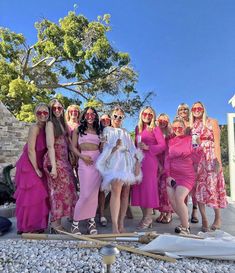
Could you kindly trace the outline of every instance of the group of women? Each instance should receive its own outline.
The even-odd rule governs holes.
[[[72,221],[71,232],[75,234],[81,234],[79,224],[82,220],[87,220],[87,232],[92,235],[97,233],[95,218],[98,206],[99,220],[102,226],[108,225],[104,214],[105,192],[111,191],[110,206],[113,233],[121,233],[125,231],[124,222],[127,211],[128,205],[137,206],[141,208],[143,216],[137,227],[139,229],[146,229],[152,226],[152,214],[154,210],[159,210],[160,214],[156,221],[163,223],[170,223],[173,211],[178,214],[181,223],[174,231],[184,234],[190,233],[188,214],[188,197],[192,195],[193,207],[191,219],[192,224],[198,222],[197,208],[199,207],[202,219],[202,231],[219,229],[221,225],[221,216],[220,209],[226,207],[226,195],[220,155],[220,135],[217,121],[207,117],[205,107],[200,101],[193,104],[191,111],[187,104],[180,104],[177,110],[176,119],[171,124],[168,116],[163,113],[157,117],[152,107],[146,106],[140,111],[138,124],[135,130],[135,139],[133,140],[128,132],[121,126],[126,115],[122,108],[118,106],[111,109],[110,115],[104,114],[99,118],[97,111],[91,107],[85,108],[81,114],[79,107],[75,105],[69,106],[64,114],[63,105],[58,100],[54,99],[48,105],[41,103],[35,108],[36,124],[32,125],[29,131],[28,141],[19,160],[16,165],[16,212],[18,232],[43,232],[47,227],[49,222],[52,231],[59,232],[63,230],[61,219],[65,217]],[[205,205],[212,207],[215,213],[214,221],[210,227],[206,214]],[[79,198],[76,192],[79,187]]]

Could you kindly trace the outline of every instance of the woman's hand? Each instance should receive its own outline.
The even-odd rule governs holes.
[[[149,150],[149,145],[148,147],[145,143],[141,142],[138,144],[138,147],[142,150],[147,150],[145,151]]]
[[[86,155],[83,155],[79,157],[84,161],[86,165],[91,166],[89,165],[93,165],[94,162],[93,161],[91,157]]]
[[[122,144],[122,140],[121,139],[117,139],[116,144],[112,150],[112,153],[118,150],[118,149]]]
[[[37,175],[41,178],[43,176],[41,171],[38,169],[35,170],[35,171]]]
[[[58,178],[57,177],[57,173],[56,166],[54,169],[53,167],[50,173],[50,176],[54,179]]]

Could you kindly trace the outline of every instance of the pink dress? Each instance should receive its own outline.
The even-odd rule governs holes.
[[[95,167],[95,163],[100,153],[99,149],[94,151],[82,151],[81,154],[89,156],[93,159],[93,165],[87,165],[83,160],[79,158],[78,171],[79,178],[80,184],[80,194],[79,199],[76,205],[74,215],[74,221],[78,221],[95,217],[98,203],[98,196],[99,190],[101,183],[101,176],[99,172]],[[98,135],[94,134],[87,133],[86,135],[79,136],[78,140],[78,144],[85,143],[93,143],[99,146],[100,140]]]
[[[17,227],[18,231],[23,232],[31,232],[47,228],[48,224],[49,206],[48,195],[46,185],[46,177],[43,171],[43,157],[47,150],[46,146],[45,129],[41,128],[37,137],[36,142],[35,148],[38,167],[43,173],[43,177],[41,178],[37,175],[29,159],[28,154],[28,143],[24,147],[23,152],[20,158],[16,164],[16,174],[15,178],[16,186],[16,191],[14,197],[16,200],[16,209]]]
[[[61,135],[55,139],[54,145],[56,162],[57,174],[57,178],[53,179],[50,175],[50,171],[51,165],[48,153],[47,152],[45,156],[43,165],[45,172],[47,176],[49,192],[49,196],[51,208],[51,222],[58,220],[65,216],[68,216],[72,218],[74,210],[75,205],[78,197],[75,189],[74,180],[75,178],[73,174],[72,168],[68,160],[68,144],[65,136]]]
[[[164,166],[165,166],[165,159],[168,153],[168,144],[169,138],[166,138],[166,145],[167,147],[165,151],[158,156],[159,162],[159,182],[158,186],[159,190],[159,206],[158,210],[161,212],[167,212],[165,213],[172,212],[173,212],[173,210],[168,197],[167,190],[166,180],[167,176]]]
[[[192,148],[192,137],[188,135],[181,136],[175,137],[169,140],[169,152],[166,158],[165,163],[165,167],[167,175],[173,177],[176,182],[176,186],[184,186],[190,191],[193,187],[195,183],[195,179],[196,177],[194,164],[196,164],[200,161],[202,154],[202,150],[199,148]]]
[[[202,122],[196,121],[193,126],[192,133],[200,136],[201,142],[201,147],[203,148],[204,154],[203,160],[199,163],[197,171],[196,199],[199,202],[215,208],[225,208],[227,205],[225,186],[225,184],[222,169],[218,172],[216,172],[215,167],[215,161],[216,157],[215,152],[214,138],[211,121],[208,118],[207,123],[207,127],[203,126]]]
[[[159,198],[157,173],[158,171],[158,160],[157,156],[165,150],[166,146],[164,137],[159,127],[155,127],[152,131],[148,131],[145,127],[141,133],[138,132],[138,128],[136,128],[136,141],[138,138],[138,136],[141,136],[141,141],[150,147],[148,151],[143,151],[144,155],[144,158],[142,162],[142,169],[143,177],[141,183],[132,186],[131,195],[131,202],[132,206],[140,206],[144,208],[159,208]]]

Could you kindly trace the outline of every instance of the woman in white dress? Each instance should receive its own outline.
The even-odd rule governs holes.
[[[102,188],[104,190],[111,190],[110,206],[112,223],[112,229],[113,233],[120,233],[124,232],[124,220],[128,206],[129,198],[130,185],[134,184],[141,180],[142,178],[140,163],[143,157],[142,152],[136,148],[129,134],[126,130],[120,127],[125,116],[123,109],[119,107],[115,107],[112,112],[111,118],[112,122],[112,127],[106,127],[103,132],[104,145],[103,150],[96,163],[97,168],[103,177]]]

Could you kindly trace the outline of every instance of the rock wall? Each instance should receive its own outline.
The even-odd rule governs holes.
[[[23,122],[17,120],[8,109],[7,109],[0,100],[0,176],[2,175],[2,171],[3,167],[9,164],[14,164],[19,157],[22,151],[23,147],[27,140],[28,132],[30,124]]]

